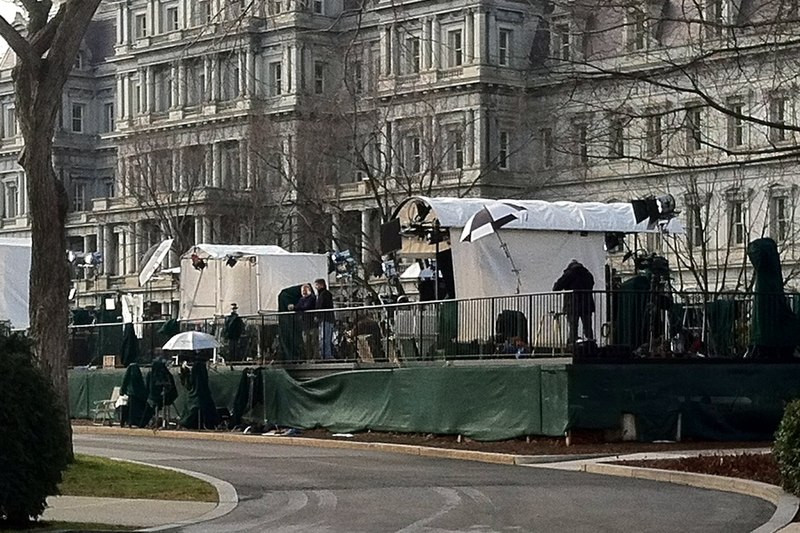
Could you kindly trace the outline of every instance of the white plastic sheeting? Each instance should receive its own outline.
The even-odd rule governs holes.
[[[289,252],[277,246],[244,246],[199,244],[181,257],[180,320],[205,319],[229,314],[231,303],[237,303],[239,315],[252,315],[262,311],[277,311],[279,293],[285,288],[304,283],[311,283],[318,278],[327,279],[328,258],[323,254]],[[191,258],[194,253],[206,262],[206,267],[201,270],[194,269]],[[229,257],[237,258],[234,266],[226,266]]]
[[[0,238],[0,321],[10,321],[13,329],[27,329],[29,325],[29,293],[31,250],[31,240],[19,238]]]

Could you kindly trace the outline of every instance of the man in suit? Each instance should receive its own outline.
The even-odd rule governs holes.
[[[553,287],[553,291],[573,291],[572,294],[565,295],[563,311],[569,319],[570,329],[569,344],[577,342],[578,319],[580,319],[583,329],[583,335],[586,340],[593,340],[592,315],[595,310],[595,305],[592,292],[594,285],[594,278],[590,271],[574,258],[563,272],[562,276],[556,281]]]

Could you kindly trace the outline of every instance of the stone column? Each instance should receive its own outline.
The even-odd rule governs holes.
[[[181,189],[181,180],[182,150],[178,147],[174,147],[171,154],[171,174],[168,179],[170,184],[170,191],[177,191]]]
[[[424,18],[422,22],[422,45],[421,70],[429,70],[431,66],[432,34],[431,33],[430,21],[428,18]]]
[[[465,16],[465,40],[464,44],[465,56],[465,63],[470,64],[474,61],[474,22],[472,10],[468,10]]]
[[[246,52],[243,50],[239,50],[237,57],[239,74],[238,78],[238,96],[242,97],[247,94],[248,80],[248,66]]]
[[[211,59],[211,100],[216,102],[220,100],[221,89],[220,84],[220,64],[219,55],[214,54]]]
[[[487,19],[485,11],[479,10],[475,14],[475,42],[474,59],[475,63],[482,64],[486,63],[488,59],[486,56],[486,47]]]
[[[213,230],[211,218],[208,216],[202,216],[202,243],[210,244],[216,242],[213,237]]]
[[[466,114],[466,122],[463,142],[464,146],[464,153],[465,165],[471,167],[474,163],[474,123],[475,115],[474,110],[468,110]]]
[[[125,235],[123,231],[114,231],[117,237],[116,256],[116,274],[121,276],[126,274],[125,249]],[[121,230],[118,227],[114,230]]]
[[[400,61],[401,56],[400,43],[400,33],[398,27],[392,24],[391,59],[391,71],[394,76],[397,76],[401,74]]]
[[[120,45],[125,43],[124,34],[124,30],[123,21],[125,14],[126,3],[120,2],[118,6],[116,17],[116,44]]]
[[[179,65],[183,66],[180,60],[176,62],[173,62],[171,66],[171,93],[170,97],[171,103],[170,108],[182,107],[180,86],[183,85],[183,81],[185,77],[179,68]]]
[[[160,4],[159,0],[152,0],[152,6],[153,20],[152,27],[153,29],[151,35],[154,35],[161,32],[161,19]]]
[[[212,148],[213,144],[209,144],[204,146],[204,166],[202,180],[202,185],[207,187],[209,186],[213,186],[213,150]]]
[[[486,110],[483,108],[479,108],[475,110],[474,130],[474,165],[478,167],[483,167],[485,155],[485,140],[484,136],[486,127]]]
[[[220,143],[214,143],[211,145],[212,161],[212,172],[211,174],[212,178],[211,182],[213,187],[218,188],[222,187],[221,162],[221,156]]]
[[[390,48],[390,29],[386,26],[381,26],[380,36],[381,72],[377,74],[380,76],[389,75],[391,71],[390,68],[389,56]]]
[[[107,252],[106,253],[105,232],[106,226],[103,224],[98,224],[96,227],[96,236],[97,252],[101,255],[103,263],[97,270],[97,274],[106,274],[106,263],[108,259]]]
[[[123,74],[116,75],[116,104],[115,114],[117,121],[125,119],[125,79]]]
[[[255,150],[252,149],[249,142],[247,142],[245,151],[246,157],[245,189],[251,189],[255,187],[255,183],[256,175],[255,177],[257,161]]]
[[[441,33],[440,24],[438,18],[434,16],[431,22],[432,48],[432,56],[431,60],[432,68],[436,69],[440,68],[442,64],[441,51],[441,41],[442,37]]]
[[[112,226],[107,224],[99,226],[103,229],[102,233],[103,239],[103,257],[104,265],[103,269],[105,274],[109,275],[113,274],[114,268],[112,263],[114,259],[113,254],[114,251],[113,246],[113,231]]]
[[[146,90],[147,94],[147,102],[146,109],[148,113],[155,111],[155,87],[154,70],[152,66],[148,66],[146,69],[147,82],[147,86]]]
[[[331,236],[332,234],[331,250],[336,251],[340,250],[338,243],[341,235],[341,215],[336,212],[331,214]]]
[[[177,107],[183,108],[186,104],[186,96],[187,92],[186,81],[186,66],[185,62],[178,60],[178,80],[176,80],[177,90]]]
[[[297,46],[293,44],[289,46],[289,51],[286,75],[286,92],[289,94],[293,94],[297,92],[297,79],[296,75],[297,53]]]
[[[487,15],[486,40],[484,63],[486,64],[495,62],[498,46],[497,40],[498,40],[497,30],[496,11],[489,11]]]
[[[364,263],[372,259],[370,252],[373,238],[373,209],[364,209],[361,213],[361,231],[362,235],[361,244],[361,258]]]
[[[254,98],[256,90],[255,87],[256,74],[255,59],[255,53],[252,47],[248,46],[246,53],[246,93],[250,98]]]
[[[199,215],[195,214],[193,218],[193,222],[194,238],[193,240],[195,245],[202,244],[202,230],[203,232],[202,223],[202,219]]]

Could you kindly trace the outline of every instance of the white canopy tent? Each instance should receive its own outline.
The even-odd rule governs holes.
[[[279,293],[285,288],[305,283],[311,283],[318,278],[327,279],[328,260],[326,255],[309,253],[291,253],[277,246],[246,246],[199,244],[183,255],[181,259],[180,320],[204,319],[229,314],[231,303],[236,303],[240,315],[252,315],[262,311],[277,310]],[[205,268],[196,269],[192,261],[193,254],[205,263]]]
[[[452,249],[453,271],[457,299],[509,296],[517,294],[518,282],[507,255],[512,257],[519,274],[519,294],[550,292],[554,283],[572,259],[580,261],[594,276],[596,290],[604,290],[606,256],[605,233],[683,233],[683,227],[675,217],[655,227],[648,227],[648,221],[636,223],[632,205],[628,203],[603,203],[549,202],[537,200],[505,200],[526,209],[519,218],[500,228],[495,235],[488,235],[473,242],[460,242],[462,229],[473,214],[499,200],[474,198],[435,198],[418,196],[407,199],[394,211],[403,229],[418,224],[433,224],[435,220],[443,230],[449,230],[449,238],[438,245],[440,250]],[[409,231],[404,238],[401,252],[416,257],[433,256],[435,247]],[[521,300],[509,298],[508,306],[514,306],[512,302]],[[598,313],[605,307],[597,302]],[[539,319],[527,313],[529,320]],[[507,244],[508,255],[501,244]],[[462,325],[466,316],[460,314]],[[530,331],[537,325],[532,323]]]
[[[29,328],[29,293],[31,250],[31,240],[22,238],[0,238],[0,321],[10,321],[12,328],[17,330]]]

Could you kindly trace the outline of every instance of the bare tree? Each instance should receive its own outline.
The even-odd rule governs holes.
[[[27,17],[27,28],[21,32],[0,16],[0,34],[16,55],[16,64],[12,72],[15,87],[16,111],[25,146],[19,161],[27,175],[32,231],[32,246],[30,292],[30,312],[31,334],[34,341],[34,354],[39,365],[52,382],[65,407],[64,412],[68,418],[67,343],[69,273],[65,253],[66,248],[65,223],[68,203],[66,191],[53,169],[52,158],[53,138],[64,86],[75,61],[82,39],[101,0],[68,0],[61,2],[55,15],[51,13],[54,3],[50,0],[20,0]]]

